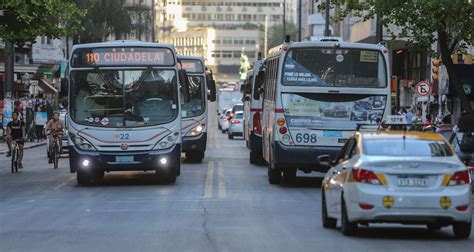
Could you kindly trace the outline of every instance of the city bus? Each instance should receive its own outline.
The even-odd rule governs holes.
[[[210,71],[206,71],[204,63],[201,58],[192,56],[184,56],[178,55],[178,61],[181,68],[185,70],[188,76],[190,85],[189,88],[190,98],[189,102],[182,103],[181,115],[182,117],[182,152],[184,152],[186,156],[186,160],[190,162],[201,162],[204,157],[206,148],[208,121],[208,100],[213,103],[216,99],[216,89],[214,80]]]
[[[259,58],[255,63],[254,68],[248,71],[246,81],[245,79],[244,98],[244,136],[246,143],[246,145],[250,151],[249,154],[249,160],[251,164],[260,163],[263,161],[262,152],[262,131],[261,124],[262,102],[261,96],[258,90],[263,87],[264,79],[264,71],[263,67],[264,63],[263,59]]]
[[[76,45],[72,48],[68,71],[69,89],[68,124],[70,172],[77,174],[77,184],[86,185],[98,182],[103,178],[104,172],[119,171],[154,171],[159,182],[174,183],[180,172],[181,150],[181,99],[189,101],[189,82],[185,70],[179,70],[174,46],[168,44],[124,41],[107,42]]]
[[[265,62],[265,88],[263,92],[263,111],[262,122],[264,159],[268,164],[268,177],[271,184],[280,183],[282,176],[286,182],[294,179],[298,169],[306,173],[314,171],[325,172],[327,168],[318,164],[318,157],[324,155],[335,156],[345,142],[355,131],[359,124],[368,125],[376,123],[390,113],[391,106],[390,97],[390,80],[388,50],[382,45],[345,42],[337,38],[329,38],[300,42],[290,42],[288,36],[282,45],[271,49]]]

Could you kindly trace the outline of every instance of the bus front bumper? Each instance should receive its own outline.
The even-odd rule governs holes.
[[[321,155],[330,155],[333,159],[337,154],[341,147],[325,146],[292,146],[284,145],[279,142],[274,142],[274,147],[275,153],[274,158],[275,164],[283,169],[290,168],[296,168],[304,171],[305,172],[317,171],[322,172],[327,172],[329,168],[318,165],[317,157]]]
[[[187,136],[183,137],[182,140],[182,152],[195,151],[205,151],[206,149],[207,136],[207,132],[203,132],[201,135],[193,137]]]
[[[70,172],[74,173],[79,169],[110,171],[135,171],[164,170],[172,168],[179,167],[181,160],[181,144],[178,144],[168,149],[152,151],[117,152],[85,151],[79,150],[73,145],[69,146],[69,152]]]

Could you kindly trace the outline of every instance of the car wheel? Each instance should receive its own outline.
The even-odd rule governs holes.
[[[190,151],[185,153],[186,159],[186,161],[194,163],[198,163],[201,162],[204,157],[204,152],[202,151]]]
[[[337,220],[328,216],[327,210],[327,206],[326,202],[324,189],[322,189],[321,203],[322,207],[322,224],[324,228],[335,228],[337,224]]]
[[[295,168],[287,168],[283,170],[283,174],[284,182],[288,184],[294,183],[295,179],[296,179],[297,169]]]
[[[453,232],[455,237],[459,239],[465,239],[469,238],[471,231],[471,222],[468,223],[464,222],[457,222],[453,224]]]
[[[356,234],[358,229],[358,225],[357,222],[350,222],[348,218],[347,209],[346,205],[345,204],[344,197],[341,197],[341,229],[342,233],[346,236],[352,236]]]
[[[85,172],[80,170],[77,170],[76,179],[77,179],[77,183],[80,185],[86,186],[91,184],[92,180],[91,176]]]
[[[228,139],[233,140],[233,136],[230,132],[228,135]]]

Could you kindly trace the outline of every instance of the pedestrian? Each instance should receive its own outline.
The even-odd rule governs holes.
[[[44,138],[43,130],[45,122],[44,118],[42,116],[43,111],[41,106],[38,106],[37,109],[35,116],[35,126],[36,130],[37,142]]]
[[[406,121],[408,126],[407,127],[408,130],[411,130],[413,122],[413,119],[414,115],[412,111],[412,108],[407,108],[406,117]]]
[[[412,120],[413,128],[415,130],[420,130],[422,129],[422,125],[423,121],[422,122],[421,112],[418,110],[416,110],[415,115]]]

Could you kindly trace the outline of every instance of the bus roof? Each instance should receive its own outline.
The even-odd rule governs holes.
[[[123,40],[119,40],[121,41],[117,41],[99,42],[95,43],[77,44],[73,46],[71,51],[72,53],[75,49],[82,48],[90,48],[109,47],[159,47],[171,49],[174,53],[175,52],[175,48],[172,44],[162,43],[145,42],[137,41]]]
[[[202,62],[203,62],[203,59],[200,57],[195,56],[183,55],[177,55],[178,59],[196,60],[198,60]]]
[[[356,43],[343,41],[344,42],[334,41],[303,41],[301,42],[293,42],[285,43],[270,49],[269,52],[268,58],[278,56],[282,54],[282,48],[286,48],[291,49],[291,48],[312,47],[319,47],[350,48],[361,49],[378,50],[382,52],[387,48],[381,44]]]

